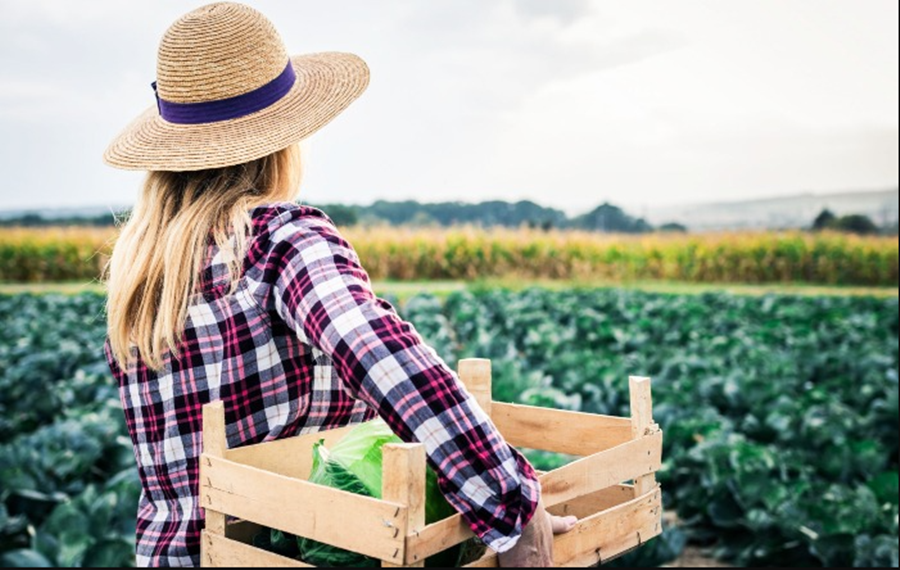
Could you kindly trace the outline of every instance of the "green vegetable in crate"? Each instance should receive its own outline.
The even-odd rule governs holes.
[[[398,443],[402,442],[383,421],[377,419],[357,426],[329,451],[321,440],[313,449],[313,463],[310,481],[319,484],[366,496],[381,498],[382,484],[382,446],[386,443]],[[316,566],[380,566],[378,560],[305,538],[297,538],[301,560]],[[425,507],[427,525],[453,515],[455,511],[438,488],[436,475],[429,467],[426,471],[426,488]],[[457,565],[460,549],[456,547],[427,559],[426,566],[446,567]]]

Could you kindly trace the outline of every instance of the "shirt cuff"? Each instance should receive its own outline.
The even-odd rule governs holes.
[[[504,535],[493,529],[490,529],[479,537],[485,545],[498,554],[503,553],[513,548],[521,537],[523,529],[529,524],[535,513],[540,499],[541,491],[540,484],[524,457],[519,456],[528,466],[524,468],[532,476],[527,476],[523,474],[521,482],[522,510],[519,516],[520,520],[514,533],[510,535]]]

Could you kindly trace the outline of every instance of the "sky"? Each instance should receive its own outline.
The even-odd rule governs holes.
[[[891,0],[631,0],[627,2],[598,0],[247,0],[276,24],[290,54],[348,50],[366,59],[372,73],[369,89],[334,121],[306,140],[307,162],[302,197],[306,202],[367,204],[377,199],[435,201],[530,200],[574,214],[608,201],[631,208],[814,193],[891,188],[898,186],[898,2]],[[102,151],[123,127],[152,103],[157,44],[168,26],[184,13],[206,3],[165,0],[0,0],[0,165],[5,173],[0,192],[0,209],[130,205],[135,200],[143,175],[104,166]]]

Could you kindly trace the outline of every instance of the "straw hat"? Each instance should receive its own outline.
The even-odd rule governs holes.
[[[227,2],[207,5],[184,15],[167,30],[159,47],[155,88],[157,102],[138,117],[113,141],[104,154],[105,163],[124,169],[184,171],[206,169],[238,164],[265,156],[306,138],[332,120],[364,91],[369,81],[368,68],[361,58],[349,53],[329,52],[289,56],[278,33],[268,19],[248,6]]]

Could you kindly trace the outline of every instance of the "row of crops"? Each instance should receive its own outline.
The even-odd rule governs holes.
[[[105,326],[101,296],[45,296],[0,296],[0,486],[0,566],[109,566],[133,565],[136,507],[139,495],[139,483],[117,393],[101,352]]]
[[[898,241],[887,237],[863,237],[828,233],[806,234],[800,232],[691,235],[610,236],[596,233],[528,230],[422,229],[353,227],[343,232],[355,247],[371,276],[376,279],[426,280],[507,277],[625,281],[630,280],[666,280],[719,283],[751,283],[798,282],[837,285],[898,286]],[[114,228],[59,228],[55,229],[0,229],[0,281],[33,282],[94,279],[101,273],[115,238]]]
[[[628,415],[628,375],[652,375],[655,418],[665,432],[664,466],[660,474],[666,508],[678,512],[681,530],[693,543],[710,546],[718,558],[741,565],[898,566],[898,300],[865,298],[743,297],[720,294],[677,296],[613,290],[548,290],[536,288],[518,292],[491,289],[456,292],[442,301],[427,295],[412,296],[400,309],[450,365],[467,356],[493,359],[494,399],[616,415]],[[118,400],[102,358],[103,297],[88,293],[80,296],[0,296],[0,536],[0,565],[116,565],[130,563],[138,486]],[[670,559],[675,531],[632,554],[632,566]],[[546,469],[566,458],[533,454],[531,459]]]

